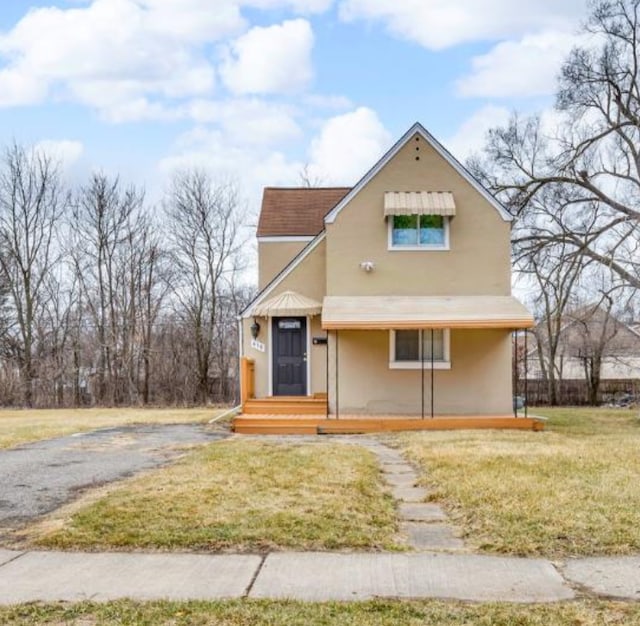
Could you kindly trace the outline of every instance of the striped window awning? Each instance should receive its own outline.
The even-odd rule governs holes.
[[[438,191],[426,191],[404,192],[392,191],[394,192],[385,192],[384,199],[384,216],[403,215],[429,215],[452,216],[456,215],[456,208],[452,192]]]

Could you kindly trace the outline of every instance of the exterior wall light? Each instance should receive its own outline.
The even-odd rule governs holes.
[[[254,321],[250,328],[251,334],[253,338],[253,339],[257,339],[259,335],[261,327],[257,320],[254,317]]]
[[[364,261],[360,263],[360,268],[366,272],[368,273],[372,272],[375,268],[375,263],[372,261]]]

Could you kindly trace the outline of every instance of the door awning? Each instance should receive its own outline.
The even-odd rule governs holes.
[[[322,329],[359,329],[368,330],[379,329],[454,328],[484,328],[517,329],[528,328],[534,325],[533,315],[513,296],[328,296],[324,298],[322,313]]]
[[[426,191],[404,192],[393,191],[384,193],[384,216],[403,215],[429,215],[452,216],[456,215],[456,208],[452,192],[440,191]]]
[[[250,312],[250,315],[262,317],[277,316],[298,316],[317,315],[321,313],[322,307],[321,303],[317,301],[292,291],[286,291],[266,301],[256,304]]]

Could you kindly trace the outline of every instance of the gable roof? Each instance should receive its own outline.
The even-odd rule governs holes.
[[[300,263],[326,238],[326,232],[324,229],[304,246],[295,257],[260,291],[256,295],[245,307],[240,313],[239,318],[246,317],[250,317],[254,306],[259,303],[275,289],[297,266]]]
[[[340,211],[402,148],[417,132],[466,180],[496,209],[504,221],[511,222],[513,217],[502,204],[485,189],[456,158],[448,152],[420,123],[416,122],[363,177],[353,188],[344,187],[326,188],[280,188],[268,187],[264,189],[262,209],[259,222],[257,236],[310,236],[314,237],[253,299],[241,312],[240,317],[246,317],[253,306],[260,302],[291,273],[300,262],[310,254],[325,237],[324,224],[333,222]],[[296,197],[300,199],[304,197],[310,199],[315,197],[318,204],[312,204],[316,211],[310,210],[309,214],[317,215],[321,213],[320,203],[316,199],[322,197],[328,204],[324,205],[320,226],[314,231],[316,224],[307,224],[303,213],[293,201]],[[277,200],[291,199],[291,204],[285,203],[288,208],[279,215]],[[286,213],[293,223],[299,231],[293,232],[293,228],[285,227],[282,221]],[[332,192],[337,199],[332,205],[328,205]]]
[[[419,123],[416,122],[390,149],[336,205],[325,217],[325,223],[332,223],[340,212],[361,190],[404,146],[417,132],[428,143],[432,146],[437,153],[461,176],[496,209],[504,221],[511,222],[514,218],[507,210],[485,187],[479,183],[463,165]]]
[[[312,188],[282,188],[268,187],[264,189],[261,210],[257,232],[257,237],[278,236],[315,236],[324,228],[324,216],[350,191],[350,187]]]

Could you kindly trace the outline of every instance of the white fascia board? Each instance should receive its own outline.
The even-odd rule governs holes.
[[[249,303],[241,313],[241,317],[246,318],[253,317],[249,312],[255,305],[259,303],[275,289],[325,238],[326,232],[322,231],[305,246],[273,280],[265,286],[263,290]]]
[[[460,162],[419,123],[415,123],[366,174],[338,204],[325,216],[325,224],[332,224],[340,212],[385,165],[397,154],[416,133],[420,134],[426,142],[430,144],[442,158],[443,158],[497,210],[503,220],[507,222],[513,222],[513,217],[506,209],[484,186],[480,184]]]
[[[315,236],[258,236],[256,240],[260,243],[275,243],[298,242],[309,242],[313,240]]]

